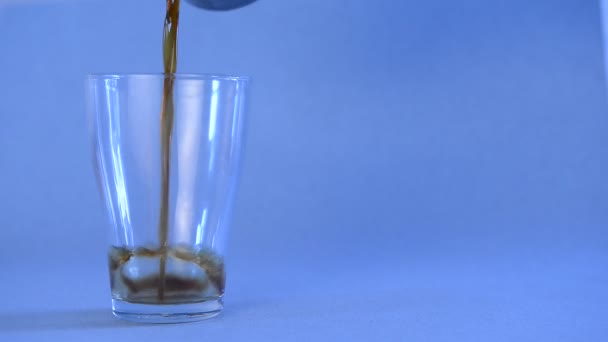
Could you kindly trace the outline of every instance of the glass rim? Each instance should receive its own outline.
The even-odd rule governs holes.
[[[134,79],[157,78],[164,78],[171,77],[175,79],[198,80],[209,80],[232,81],[250,81],[250,76],[243,76],[228,74],[197,73],[174,73],[170,74],[160,73],[89,73],[85,75],[85,79]]]

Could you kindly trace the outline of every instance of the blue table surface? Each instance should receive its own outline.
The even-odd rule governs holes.
[[[54,340],[67,341],[105,341],[121,338],[154,341],[178,340],[236,341],[386,340],[413,341],[603,341],[608,334],[608,326],[604,318],[608,316],[608,274],[605,270],[608,253],[581,253],[575,255],[543,254],[481,258],[406,258],[395,255],[391,260],[373,261],[358,257],[354,261],[345,257],[301,263],[281,260],[267,260],[252,264],[241,262],[229,269],[229,281],[224,312],[217,318],[197,323],[169,325],[141,325],[124,322],[114,318],[110,312],[107,279],[103,260],[87,263],[76,262],[58,267],[14,264],[4,271],[2,290],[3,296],[0,314],[0,341]]]

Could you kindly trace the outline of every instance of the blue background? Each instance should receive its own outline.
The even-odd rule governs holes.
[[[91,72],[160,72],[163,0],[0,1],[2,30],[0,102],[0,241],[1,289],[0,335],[12,339],[50,338],[107,340],[116,336],[207,338],[293,341],[359,339],[442,341],[605,341],[608,337],[608,178],[608,109],[606,105],[600,3],[588,0],[434,1],[262,0],[249,7],[229,13],[204,12],[184,4],[181,18],[179,71],[245,74],[253,77],[245,157],[230,241],[228,293],[223,317],[201,324],[160,327],[132,326],[110,319],[106,268],[107,224],[94,180],[84,109],[84,74]]]

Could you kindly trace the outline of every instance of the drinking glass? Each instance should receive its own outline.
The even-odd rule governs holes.
[[[224,75],[147,74],[93,74],[86,77],[87,108],[96,175],[109,219],[110,242],[109,251],[109,267],[113,314],[120,318],[137,322],[166,323],[193,321],[215,316],[222,310],[225,284],[224,253],[239,170],[244,124],[244,107],[249,78]],[[161,119],[161,108],[166,105],[164,101],[172,101],[174,110],[171,120]],[[163,203],[166,210],[166,225],[161,224]],[[167,96],[167,84],[173,87],[172,99]],[[162,130],[170,132],[170,139],[162,139]],[[163,145],[170,154],[162,154]]]

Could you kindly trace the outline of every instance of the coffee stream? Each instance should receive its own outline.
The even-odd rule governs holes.
[[[168,242],[170,178],[171,144],[174,121],[174,102],[173,93],[174,77],[177,67],[177,44],[179,17],[180,0],[166,0],[167,4],[167,10],[164,24],[163,47],[164,73],[165,72],[162,105],[160,117],[161,123],[160,127],[161,131],[161,193],[159,214],[158,231],[161,252],[159,276],[160,280],[158,291],[158,298],[160,302],[164,301],[166,264]]]
[[[131,248],[113,246],[109,253],[110,277],[113,298],[133,303],[148,304],[174,304],[198,302],[220,298],[224,293],[225,276],[223,258],[211,249],[198,246],[169,246],[169,209],[171,148],[174,122],[174,87],[177,62],[177,44],[180,0],[166,0],[167,10],[164,25],[163,47],[164,73],[162,106],[160,113],[161,165],[161,186],[158,225],[158,237],[160,245],[158,249],[139,246]]]
[[[219,302],[224,294],[225,280],[224,258],[209,247],[198,245],[169,245],[169,237],[171,153],[175,114],[174,90],[177,66],[177,48],[180,0],[165,0],[167,9],[164,23],[163,42],[163,56],[164,68],[162,104],[160,110],[160,143],[161,161],[160,200],[158,222],[158,234],[159,246],[111,246],[109,254],[110,279],[113,299],[138,304],[168,305],[185,304],[214,300]],[[232,4],[237,3],[236,8],[255,0],[235,0]],[[207,0],[188,0],[199,5]]]

